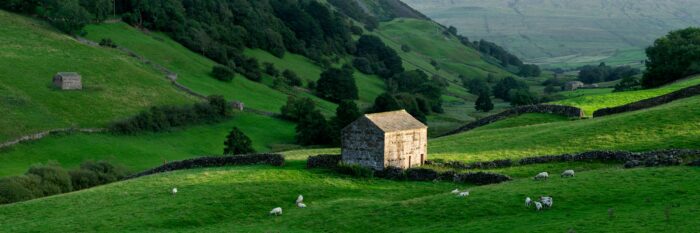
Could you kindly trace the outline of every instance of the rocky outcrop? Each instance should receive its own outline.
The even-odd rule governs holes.
[[[509,109],[497,114],[486,117],[470,123],[447,133],[441,136],[446,136],[472,130],[472,129],[486,125],[515,116],[527,113],[543,113],[560,115],[572,118],[580,118],[584,117],[584,113],[582,109],[576,107],[559,105],[551,105],[543,104],[541,105],[534,105],[522,106]]]
[[[594,117],[599,117],[616,114],[650,108],[665,104],[677,100],[694,96],[700,95],[700,85],[690,87],[686,88],[664,95],[620,106],[609,108],[605,108],[597,110],[593,114]]]

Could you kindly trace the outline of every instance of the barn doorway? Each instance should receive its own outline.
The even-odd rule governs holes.
[[[424,165],[424,154],[419,155],[421,156],[420,159],[420,164],[421,166]]]

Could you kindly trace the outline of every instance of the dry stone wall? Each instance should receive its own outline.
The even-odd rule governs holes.
[[[54,129],[48,130],[33,134],[23,136],[13,140],[6,142],[0,144],[0,149],[16,145],[20,143],[37,140],[41,139],[45,137],[53,134],[64,133],[76,132],[87,133],[95,133],[104,132],[108,129],[100,128],[62,128],[60,129]]]
[[[580,118],[584,117],[584,113],[582,109],[576,107],[559,105],[550,105],[542,104],[540,105],[534,105],[522,106],[509,109],[497,114],[492,115],[470,123],[447,133],[441,136],[446,136],[467,131],[505,119],[527,113],[543,113],[560,115],[572,118]]]
[[[597,110],[593,114],[594,117],[599,117],[616,114],[644,109],[654,107],[668,103],[677,100],[694,96],[700,95],[700,85],[690,87],[686,88],[664,95],[620,106],[609,108],[605,108]]]
[[[283,156],[279,154],[248,154],[246,155],[220,156],[202,157],[179,161],[171,162],[155,168],[136,174],[128,178],[129,179],[165,172],[198,168],[230,166],[235,165],[242,165],[265,164],[276,166],[283,166],[285,161]]]

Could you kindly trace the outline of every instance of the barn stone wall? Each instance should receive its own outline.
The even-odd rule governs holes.
[[[427,158],[427,128],[410,130],[385,133],[384,151],[385,155],[384,165],[394,167],[405,169],[421,166]]]
[[[365,167],[372,168],[379,171],[385,167],[383,159],[384,155],[384,134],[380,129],[375,126],[366,118],[362,118],[343,129],[341,137],[342,150],[341,150],[343,162],[349,164],[356,164]]]

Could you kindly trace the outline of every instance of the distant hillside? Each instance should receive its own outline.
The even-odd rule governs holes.
[[[694,12],[700,11],[700,4],[694,1],[680,0],[659,1],[653,0],[621,0],[617,1],[597,0],[575,1],[537,0],[403,0],[409,4],[442,24],[455,26],[472,40],[484,39],[496,42],[527,61],[552,66],[573,66],[604,61],[609,64],[635,64],[639,66],[641,60],[646,59],[642,49],[648,46],[657,38],[672,30],[700,24],[700,16]]]

